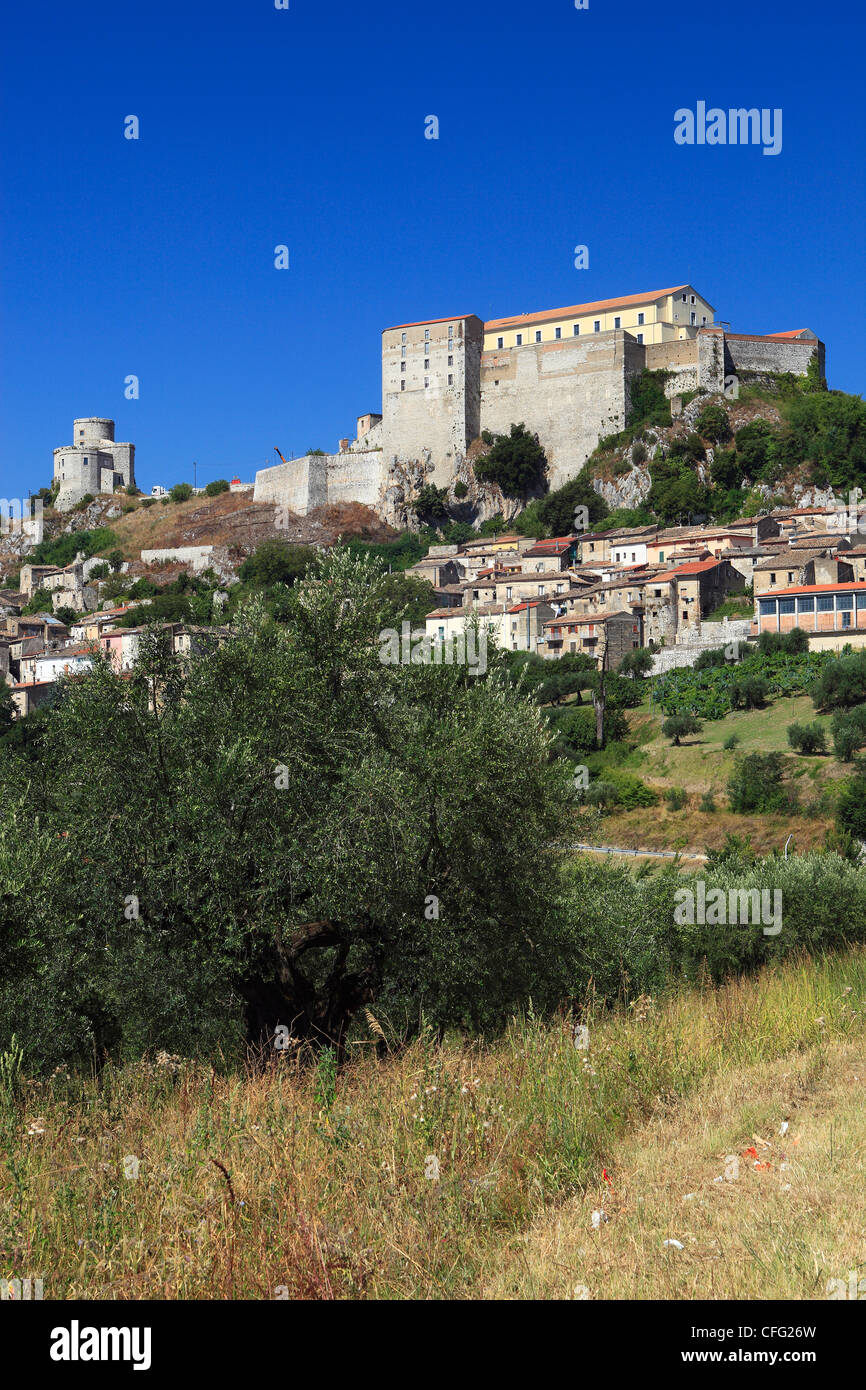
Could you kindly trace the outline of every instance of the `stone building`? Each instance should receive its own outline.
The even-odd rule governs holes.
[[[134,467],[135,446],[131,443],[114,441],[115,423],[112,419],[92,417],[74,420],[73,429],[73,444],[54,449],[54,482],[60,485],[55,507],[61,511],[69,510],[88,493],[94,496],[113,492],[122,487],[135,486]]]
[[[555,490],[577,474],[602,437],[623,430],[629,420],[631,380],[645,369],[667,372],[665,391],[671,397],[696,389],[721,393],[734,378],[786,372],[804,376],[814,356],[824,376],[824,346],[809,328],[768,335],[734,334],[714,322],[715,309],[690,284],[485,322],[471,314],[404,323],[385,329],[382,335],[382,416],[360,415],[355,443],[342,442],[337,454],[307,456],[256,473],[255,501],[274,501],[303,516],[314,507],[350,500],[369,505],[390,521],[427,484],[442,488],[470,480],[470,450],[486,431],[507,434],[512,424],[522,423],[538,437],[548,460],[548,485]]]

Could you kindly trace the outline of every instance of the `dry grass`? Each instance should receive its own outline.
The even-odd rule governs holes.
[[[589,1018],[589,1050],[575,1048],[569,1028],[521,1019],[490,1046],[423,1040],[382,1059],[368,1046],[336,1077],[327,1056],[314,1068],[286,1053],[265,1072],[222,1076],[199,1064],[163,1058],[80,1080],[60,1074],[43,1083],[26,1082],[0,1106],[0,1273],[44,1278],[48,1298],[399,1298],[569,1296],[580,1283],[595,1297],[687,1295],[821,1297],[824,1278],[841,1277],[866,1255],[861,1202],[866,1122],[858,1114],[865,1069],[866,950],[832,958],[799,962],[717,990],[690,990],[665,1001],[637,1000],[618,1013]],[[726,1154],[742,1153],[758,1136],[769,1141],[770,1170],[750,1170],[744,1157],[739,1181],[714,1185]],[[590,1216],[604,1196],[609,1222],[592,1232]],[[787,1149],[777,1133],[785,1113],[792,1121]],[[661,1246],[667,1237],[682,1240],[683,1252]]]

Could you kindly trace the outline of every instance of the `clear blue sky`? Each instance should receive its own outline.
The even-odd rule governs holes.
[[[52,448],[70,442],[74,416],[113,416],[118,438],[136,443],[139,486],[188,480],[242,475],[312,446],[333,450],[361,412],[381,409],[380,331],[390,323],[462,313],[496,317],[691,281],[738,331],[768,332],[809,325],[827,342],[829,385],[859,393],[865,387],[863,6],[736,1],[708,6],[597,0],[579,12],[570,0],[378,0],[292,0],[286,12],[263,0],[150,0],[143,4],[48,0],[4,18],[0,61],[0,495],[19,496],[51,481]],[[701,101],[710,106],[783,108],[783,149],[775,158],[754,147],[676,146],[673,112]],[[140,116],[141,140],[123,139],[124,116]],[[589,245],[590,269],[574,270],[574,245]],[[440,140],[424,139],[424,119],[434,113],[440,120]],[[274,269],[274,246],[290,247],[290,270]],[[124,377],[140,377],[140,400],[124,400]]]

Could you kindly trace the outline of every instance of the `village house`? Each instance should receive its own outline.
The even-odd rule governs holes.
[[[785,632],[799,626],[809,635],[810,649],[839,650],[848,643],[857,647],[866,645],[866,582],[838,582],[790,586],[756,598],[756,616],[753,632]]]
[[[539,654],[550,659],[566,654],[584,654],[592,657],[599,669],[615,670],[628,652],[643,645],[642,622],[639,614],[615,610],[590,616],[571,614],[566,617],[554,616],[544,622],[544,643],[539,648]]]
[[[543,634],[543,623],[553,615],[549,604],[537,600],[514,604],[488,603],[459,609],[443,608],[434,610],[425,617],[426,635],[439,643],[463,634],[466,624],[477,617],[492,639],[505,650],[535,652]]]

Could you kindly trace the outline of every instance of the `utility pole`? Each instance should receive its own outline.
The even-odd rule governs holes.
[[[194,492],[196,489],[196,473],[197,465],[195,461],[193,461],[194,479]]]

